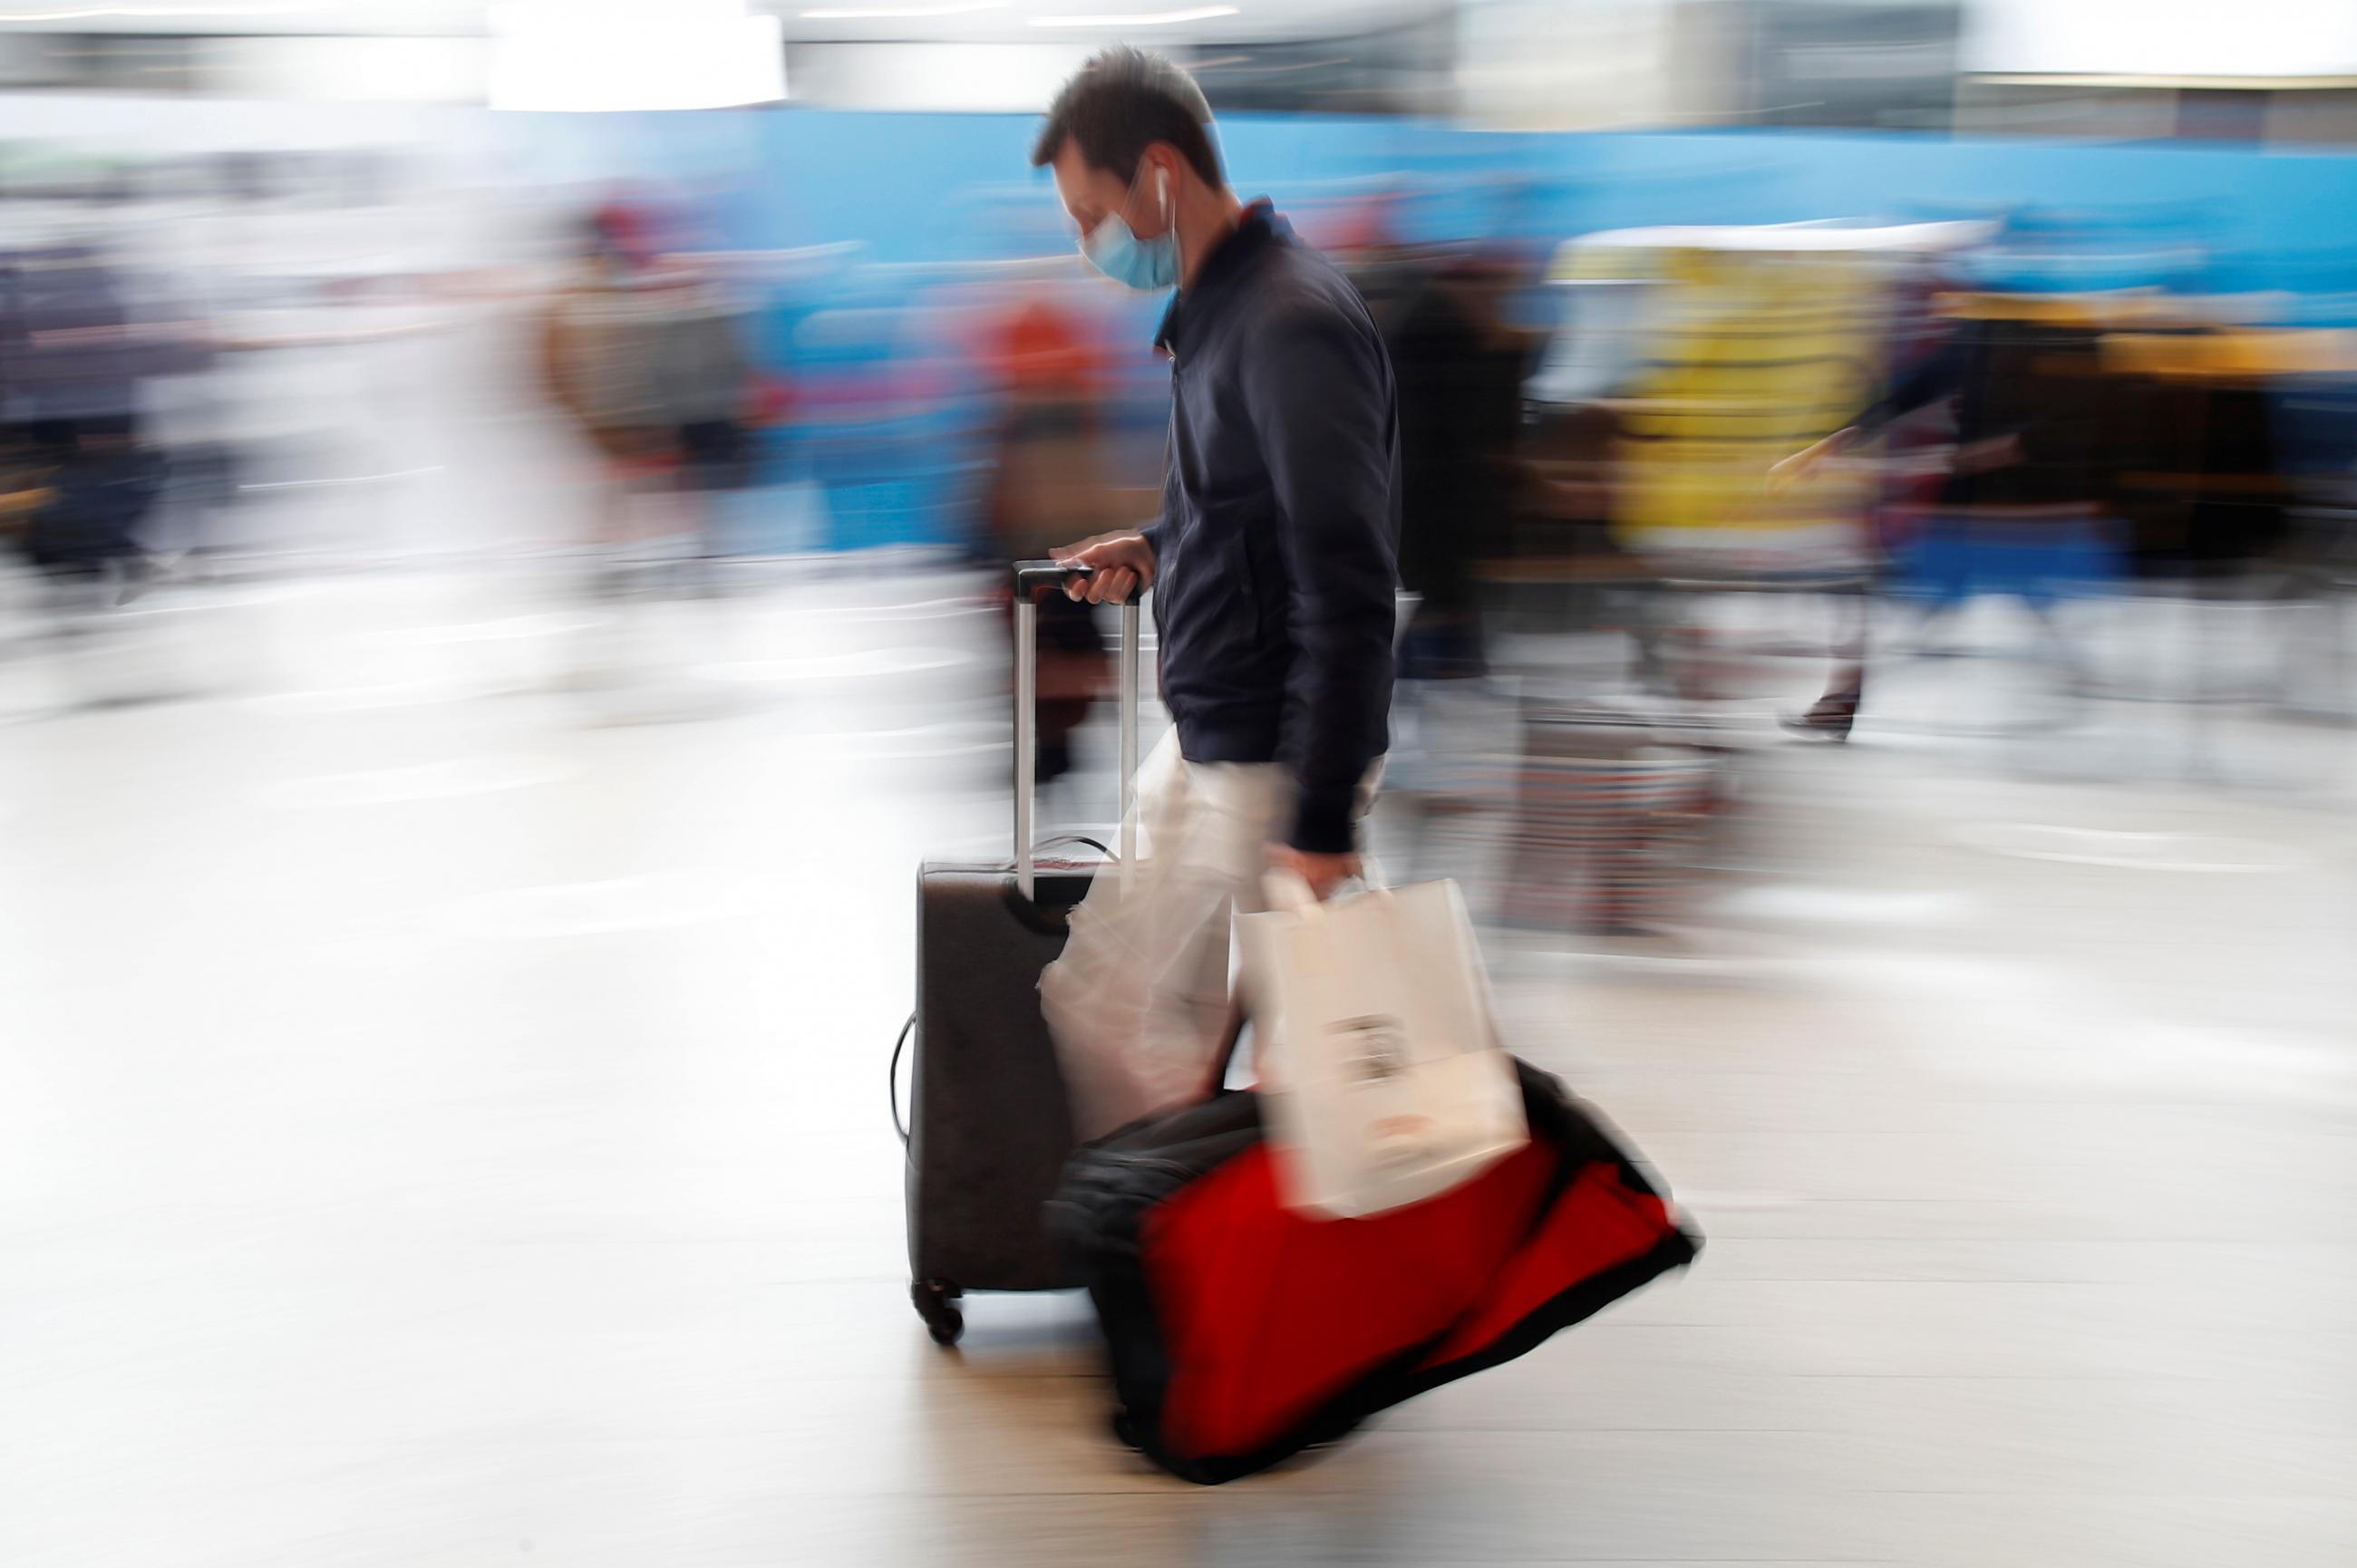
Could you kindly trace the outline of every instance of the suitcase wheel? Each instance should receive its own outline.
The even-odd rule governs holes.
[[[963,1334],[964,1322],[962,1312],[956,1305],[963,1294],[960,1288],[945,1281],[927,1280],[913,1282],[910,1291],[912,1303],[935,1343],[945,1348],[954,1346]]]

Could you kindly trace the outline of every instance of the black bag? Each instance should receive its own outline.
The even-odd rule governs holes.
[[[1036,990],[1039,973],[1062,950],[1070,911],[1087,893],[1095,865],[1037,859],[1033,839],[1038,608],[1041,596],[1059,592],[1069,573],[1050,563],[1017,565],[1014,857],[1011,864],[979,865],[927,863],[919,871],[916,1010],[901,1040],[913,1047],[906,1143],[906,1203],[914,1305],[939,1343],[951,1345],[963,1331],[958,1301],[965,1290],[1023,1291],[1077,1287],[1083,1280],[1045,1231],[1041,1214],[1075,1143],[1062,1076]],[[1138,611],[1135,604],[1122,607],[1121,757],[1123,822],[1127,824],[1135,765],[1139,653]]]

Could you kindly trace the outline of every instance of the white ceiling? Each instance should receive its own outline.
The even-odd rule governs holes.
[[[1177,44],[1305,38],[1358,34],[1449,8],[1451,0],[750,0],[750,10],[780,16],[788,38],[803,40],[1165,41]],[[490,0],[0,0],[0,30],[133,33],[476,36],[487,32]],[[665,0],[579,0],[584,6],[628,3],[659,12]],[[1085,26],[1040,24],[1074,16],[1092,19]],[[1232,6],[1233,14],[1189,16]]]
[[[11,30],[78,33],[234,34],[472,35],[486,32],[486,0],[0,0],[0,26]]]
[[[788,36],[799,39],[949,39],[1157,43],[1239,42],[1311,38],[1361,34],[1448,8],[1447,0],[799,0],[793,3],[770,5],[784,20]],[[1089,26],[1048,25],[1075,18],[1088,18]],[[894,16],[890,12],[935,12],[927,16]],[[827,13],[861,12],[849,17]]]

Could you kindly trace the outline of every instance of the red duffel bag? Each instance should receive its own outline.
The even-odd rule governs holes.
[[[1329,1219],[1286,1209],[1254,1093],[1238,1090],[1129,1127],[1077,1153],[1049,1208],[1049,1224],[1080,1262],[1110,1348],[1121,1437],[1178,1477],[1212,1485],[1253,1473],[1348,1433],[1370,1415],[1425,1391],[1523,1355],[1550,1336],[1695,1257],[1698,1242],[1609,1134],[1551,1077],[1518,1062],[1531,1144],[1461,1186],[1420,1203],[1361,1219]]]

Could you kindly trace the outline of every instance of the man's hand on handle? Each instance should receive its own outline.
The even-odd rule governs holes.
[[[1094,604],[1129,602],[1152,584],[1156,563],[1153,548],[1144,537],[1134,531],[1100,536],[1054,552],[1054,558],[1063,566],[1086,568],[1088,575],[1066,583],[1067,596]]]

